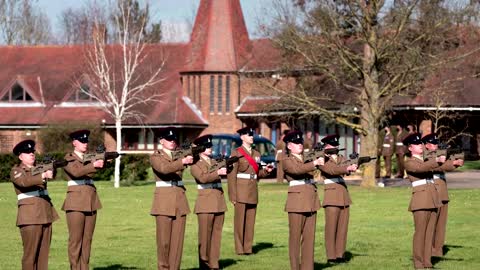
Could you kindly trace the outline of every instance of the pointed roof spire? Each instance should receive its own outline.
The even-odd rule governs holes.
[[[190,41],[191,48],[189,61],[186,68],[191,71],[235,71],[241,69],[248,60],[252,49],[239,0],[201,0],[198,10]]]

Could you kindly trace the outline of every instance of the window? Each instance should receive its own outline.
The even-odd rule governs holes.
[[[214,76],[210,76],[210,112],[213,113],[214,111],[214,92],[215,80]]]
[[[17,83],[15,83],[9,91],[5,93],[5,94],[1,99],[1,101],[11,102],[14,101],[33,101],[33,99],[23,87]]]
[[[197,86],[197,84],[196,77],[198,76],[193,76],[192,80],[193,78],[193,102],[196,103],[196,98],[197,88],[196,90]]]
[[[78,101],[91,101],[91,98],[89,94],[90,92],[90,87],[88,85],[84,84],[82,84],[79,91],[78,92]]]
[[[190,97],[190,76],[186,76],[187,78],[187,96]]]
[[[222,113],[223,110],[222,109],[222,92],[223,76],[218,76],[218,108],[218,113]]]
[[[230,76],[226,76],[226,82],[225,84],[226,88],[225,97],[226,101],[225,106],[225,110],[226,112],[230,112]]]
[[[201,76],[197,76],[198,80],[198,105],[200,109],[201,107],[201,88],[202,90],[201,85]]]

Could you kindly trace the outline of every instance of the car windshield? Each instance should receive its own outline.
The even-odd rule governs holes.
[[[235,142],[231,139],[227,138],[213,138],[212,141],[213,147],[212,152],[213,156],[225,156],[229,157],[231,153],[232,145],[236,148]]]

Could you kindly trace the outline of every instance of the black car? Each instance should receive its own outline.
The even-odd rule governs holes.
[[[231,153],[231,150],[237,148],[241,146],[242,142],[238,134],[212,134],[213,138],[212,139],[213,148],[212,154],[213,158],[217,158],[221,156],[225,156],[229,157]],[[276,152],[275,145],[271,141],[264,137],[255,134],[254,139],[253,148],[260,152],[261,158],[261,165],[265,166],[266,165],[275,162],[275,156]]]

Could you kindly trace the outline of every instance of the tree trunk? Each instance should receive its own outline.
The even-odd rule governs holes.
[[[379,80],[378,71],[376,63],[376,53],[368,43],[364,45],[363,71],[364,77],[364,84],[363,91],[361,95],[362,105],[360,114],[361,116],[360,122],[365,131],[361,138],[361,154],[366,156],[377,157],[378,139],[379,132],[378,130],[380,118],[384,113],[381,108],[379,90]],[[370,162],[365,167],[363,174],[363,178],[361,186],[368,187],[376,186],[375,171],[376,162]],[[372,26],[370,29],[369,44],[375,44],[377,40],[375,31]]]
[[[122,129],[122,125],[121,120],[117,120],[115,121],[116,133],[116,151],[120,153],[121,153],[121,143],[122,133],[121,135]],[[119,156],[119,157],[115,159],[114,179],[114,187],[119,189],[120,185],[120,172],[121,156]]]

